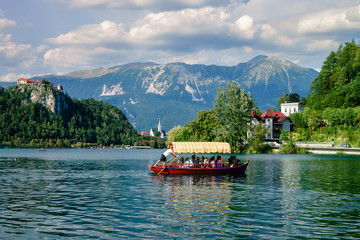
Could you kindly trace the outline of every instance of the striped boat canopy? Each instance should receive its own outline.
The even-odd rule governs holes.
[[[231,153],[231,151],[230,144],[226,142],[171,142],[168,147],[173,147],[173,151],[177,153]]]

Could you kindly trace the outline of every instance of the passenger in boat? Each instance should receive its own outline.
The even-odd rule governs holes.
[[[165,164],[167,160],[166,157],[171,154],[175,157],[177,157],[177,156],[173,151],[173,146],[170,147],[170,145],[167,150],[163,153],[162,154],[160,158],[155,165],[159,164],[158,163],[163,161],[164,163],[163,162],[163,167],[165,167]]]
[[[222,164],[222,160],[221,156],[217,156],[216,164],[217,168],[221,168]]]
[[[230,156],[229,160],[228,158],[229,166],[232,167],[234,166],[234,157],[236,160],[236,157],[234,156]]]
[[[236,159],[236,156],[233,156],[233,165],[235,166],[240,165],[240,163],[238,159]]]
[[[178,163],[177,163],[180,168],[183,166],[184,162],[184,158],[182,156],[178,161]]]
[[[186,159],[183,166],[185,168],[189,168],[190,166],[190,161],[189,157],[186,157]]]
[[[194,162],[194,166],[195,168],[199,168],[200,162],[200,157],[196,157],[196,160]]]
[[[216,166],[215,157],[213,157],[215,156],[211,157],[210,162],[210,168],[216,168]]]
[[[190,168],[193,168],[194,167],[195,159],[196,161],[196,156],[194,155],[192,155],[190,161]]]
[[[190,159],[189,158],[190,164],[189,162],[189,167],[193,168],[194,167],[195,159],[196,158],[195,155],[192,155]]]
[[[209,168],[209,162],[207,158],[205,158],[204,160],[204,164],[203,162],[205,168]]]

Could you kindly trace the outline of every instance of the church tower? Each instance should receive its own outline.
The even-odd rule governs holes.
[[[161,123],[160,122],[160,118],[159,120],[158,126],[158,130],[161,134],[162,130]]]

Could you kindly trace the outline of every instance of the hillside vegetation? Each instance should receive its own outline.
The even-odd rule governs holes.
[[[131,125],[122,111],[112,105],[91,99],[82,100],[72,99],[66,95],[66,99],[68,107],[62,115],[56,115],[50,111],[39,102],[34,103],[29,101],[30,91],[18,91],[15,86],[8,89],[0,88],[0,141],[13,147],[19,146],[42,147],[69,147],[74,143],[81,147],[88,143],[93,143],[99,146],[119,145],[126,144],[132,145],[138,140],[137,132]]]
[[[360,45],[353,41],[340,45],[336,52],[331,52],[324,62],[321,71],[311,84],[310,93],[306,99],[305,111],[291,115],[295,131],[291,134],[294,140],[325,142],[333,142],[338,146],[347,146],[360,147]]]

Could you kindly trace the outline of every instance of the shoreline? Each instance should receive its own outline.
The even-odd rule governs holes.
[[[299,147],[307,150],[312,154],[323,154],[334,155],[338,154],[353,155],[360,155],[360,148],[339,147],[324,147],[306,146],[299,146]],[[273,153],[278,153],[279,149],[279,147],[272,147],[272,150],[275,152]]]

